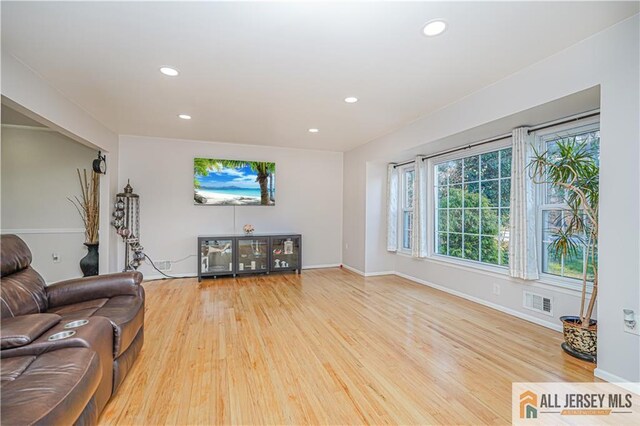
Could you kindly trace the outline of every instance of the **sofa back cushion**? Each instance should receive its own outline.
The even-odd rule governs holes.
[[[25,243],[18,237],[14,235],[2,235],[0,242],[0,259],[2,278],[0,284],[0,312],[2,318],[12,317],[21,315],[44,312],[47,310],[47,299],[44,280],[30,265],[32,258],[31,252]]]
[[[32,255],[29,248],[24,241],[17,236],[8,234],[0,236],[0,245],[1,255],[0,260],[1,272],[1,276],[4,277],[27,268],[32,263]]]

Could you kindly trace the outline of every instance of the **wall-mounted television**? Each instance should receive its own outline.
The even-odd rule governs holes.
[[[269,162],[199,158],[194,158],[194,204],[199,205],[236,206],[240,205],[263,206],[275,206],[275,163]]]

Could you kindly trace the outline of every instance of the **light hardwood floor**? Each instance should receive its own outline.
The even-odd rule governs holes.
[[[560,348],[561,334],[465,300],[394,276],[364,278],[341,269],[305,270],[302,275],[278,275],[208,280],[198,284],[196,278],[146,282],[147,299],[144,348],[128,377],[101,417],[101,424],[384,424],[510,424],[512,381],[594,381],[593,366],[565,355]]]

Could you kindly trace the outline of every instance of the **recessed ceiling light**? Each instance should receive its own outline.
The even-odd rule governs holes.
[[[179,74],[178,70],[175,69],[170,67],[161,67],[160,70],[161,73],[168,76],[172,76],[173,77],[178,75]]]
[[[348,97],[343,100],[347,103],[354,103],[358,102],[358,98],[354,97]]]
[[[438,19],[437,20],[433,20],[426,23],[423,29],[423,34],[430,37],[432,36],[436,36],[442,33],[446,30],[447,26],[446,22],[442,20]]]
[[[190,115],[184,114],[179,114],[178,117],[185,120],[190,120],[192,117]]]
[[[307,130],[311,133],[318,133],[319,131],[319,129],[315,128],[311,128]]]

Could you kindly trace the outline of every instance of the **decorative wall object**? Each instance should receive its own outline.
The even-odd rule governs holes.
[[[140,230],[139,211],[140,207],[139,196],[135,194],[129,182],[124,188],[124,192],[117,194],[114,208],[112,225],[116,228],[116,232],[121,236],[125,245],[125,266],[124,271],[135,270],[140,266],[145,257],[142,246],[140,244]]]
[[[275,163],[252,161],[194,158],[194,205],[254,205],[275,206]]]

